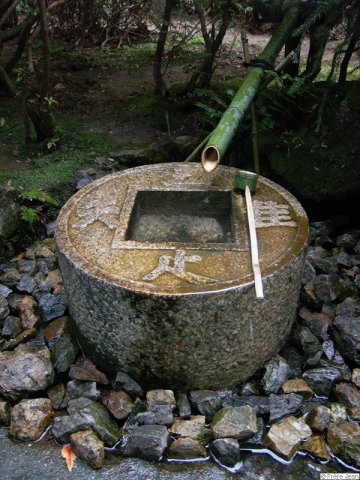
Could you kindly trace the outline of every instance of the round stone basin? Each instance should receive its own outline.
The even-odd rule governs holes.
[[[256,299],[251,260],[249,235],[244,194],[233,189],[236,168],[221,166],[211,173],[204,172],[200,164],[170,163],[135,168],[103,177],[82,189],[70,199],[60,212],[56,233],[60,264],[74,327],[83,351],[100,367],[110,372],[125,371],[147,387],[165,387],[179,389],[210,388],[218,389],[231,387],[249,377],[283,346],[294,320],[304,264],[308,233],[308,222],[305,212],[295,198],[284,189],[263,177],[259,177],[256,193],[252,194],[265,299]]]

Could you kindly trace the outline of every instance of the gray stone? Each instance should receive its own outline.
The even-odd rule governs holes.
[[[285,358],[291,369],[291,373],[290,377],[297,377],[301,376],[303,370],[304,358],[303,354],[296,348],[293,344],[287,343],[280,353]]]
[[[94,179],[93,178],[86,170],[81,170],[77,173],[77,177],[76,190],[80,190],[81,189],[92,182],[93,182]]]
[[[303,275],[302,280],[302,284],[306,284],[306,283],[314,281],[316,277],[316,273],[315,269],[311,263],[309,262],[311,261],[306,260]]]
[[[88,420],[81,415],[77,413],[74,414],[58,416],[54,418],[52,429],[52,433],[57,441],[64,443],[69,443],[71,434],[79,431],[88,429],[89,424]]]
[[[306,422],[314,433],[322,433],[327,427],[329,423],[330,419],[330,409],[322,405],[318,405],[312,409],[309,413],[306,418]]]
[[[211,428],[214,433],[215,438],[235,438],[239,440],[245,440],[252,437],[257,431],[256,415],[252,408],[247,405],[240,407],[224,407],[214,415],[211,425]]]
[[[130,395],[134,397],[142,397],[143,395],[143,391],[140,385],[134,380],[126,373],[121,371],[118,371],[116,377],[114,387],[115,389],[119,390],[123,390]]]
[[[347,251],[352,250],[356,245],[356,241],[354,237],[350,234],[348,233],[344,233],[346,234],[339,235],[336,239],[336,243],[338,247],[343,248]]]
[[[211,453],[216,459],[220,463],[228,467],[232,468],[239,462],[241,458],[239,445],[236,439],[229,438],[220,438],[222,439],[217,439],[210,443],[209,448]]]
[[[167,426],[171,426],[174,422],[174,418],[171,405],[154,405],[150,411],[144,412],[139,413],[136,417],[136,421],[141,425],[150,425],[155,424]]]
[[[221,398],[217,392],[208,390],[196,390],[190,392],[189,396],[192,404],[195,410],[199,413],[206,416],[207,418],[211,418],[217,410],[221,408],[222,403]]]
[[[322,348],[323,352],[327,358],[327,359],[331,361],[334,357],[335,353],[335,348],[334,343],[332,340],[328,340],[324,342],[323,341]]]
[[[8,351],[0,353],[0,391],[5,397],[16,400],[25,392],[34,392],[44,390],[50,386],[54,377],[54,373],[50,358],[50,353],[47,348],[35,347],[25,345],[21,345],[13,351]]]
[[[53,237],[55,233],[56,221],[57,220],[50,222],[45,224],[46,234],[49,237]]]
[[[100,391],[96,387],[96,382],[86,382],[77,380],[73,380],[68,382],[66,390],[66,394],[61,407],[66,407],[70,401],[81,397],[85,397],[96,401],[100,396]]]
[[[167,458],[171,459],[186,460],[204,458],[208,457],[207,449],[197,441],[189,437],[176,439],[171,445],[167,454]]]
[[[176,435],[183,437],[190,437],[195,439],[201,441],[201,443],[208,443],[204,440],[207,439],[212,435],[210,430],[206,428],[205,423],[205,416],[193,416],[188,420],[176,419],[172,426],[169,429],[170,432]]]
[[[19,271],[15,268],[10,268],[0,275],[0,282],[6,286],[11,288],[15,287],[20,280],[20,275]]]
[[[50,423],[54,414],[50,400],[43,398],[36,398],[38,399],[23,400],[13,407],[11,414],[11,421],[9,434],[15,439],[23,441],[32,441],[37,439],[43,432]]]
[[[173,390],[155,389],[157,390],[149,390],[146,394],[146,398],[149,410],[152,410],[153,406],[158,405],[170,405],[173,411],[176,407],[176,402]]]
[[[300,446],[301,442],[307,438],[312,434],[311,430],[302,418],[289,417],[280,423],[272,425],[264,440],[264,445],[268,447],[276,453],[287,460],[290,460],[294,455]]]
[[[337,257],[337,264],[343,267],[347,268],[351,268],[352,266],[352,259],[350,255],[345,252],[340,252],[338,256]]]
[[[31,294],[33,291],[35,287],[35,282],[34,278],[27,275],[23,275],[20,280],[16,287],[16,290],[21,293],[27,293]]]
[[[352,373],[352,381],[359,389],[360,387],[360,368],[355,368]]]
[[[326,314],[317,312],[311,312],[305,308],[302,308],[299,312],[299,316],[303,321],[304,325],[311,331],[311,333],[321,340],[325,341],[329,339],[329,335],[328,330],[332,323],[330,318]]]
[[[251,446],[252,445],[261,445],[265,436],[267,428],[264,420],[261,416],[256,418],[257,431],[254,435],[245,441],[246,444]]]
[[[265,366],[266,371],[261,381],[263,389],[266,394],[277,393],[281,387],[284,382],[289,378],[290,372],[290,367],[286,361],[281,356],[277,355],[270,360]]]
[[[312,222],[310,225],[310,235],[312,240],[313,240],[317,237],[323,235],[332,235],[334,232],[335,228],[334,223],[330,220],[325,220],[327,221]]]
[[[346,383],[341,383],[336,386],[336,395],[339,400],[345,407],[350,417],[355,421],[360,421],[360,390],[353,385]]]
[[[22,275],[26,275],[31,277],[34,276],[37,270],[37,265],[35,260],[31,260],[21,259],[18,262],[18,266],[20,274]]]
[[[36,312],[36,308],[37,304],[33,297],[28,295],[24,295],[20,300],[18,304],[18,310],[22,328],[27,329],[36,327],[40,321],[40,317]]]
[[[67,299],[65,294],[61,294],[55,295],[48,293],[43,293],[38,300],[38,305],[39,311],[42,317],[43,321],[48,322],[56,318],[61,317],[65,313],[67,306]]]
[[[57,267],[57,258],[53,255],[45,258],[38,258],[37,261],[37,267],[40,273],[45,274],[43,275],[48,275],[50,271],[55,270]]]
[[[174,185],[172,193],[178,195],[182,184],[185,188],[194,177],[206,186],[211,179],[198,164],[172,163],[168,165],[147,166],[103,177],[80,190],[63,209],[58,218],[56,237],[65,290],[69,296],[69,307],[76,325],[76,334],[85,354],[101,368],[108,368],[113,374],[119,370],[127,371],[139,382],[143,377],[150,389],[164,385],[182,391],[197,389],[220,389],[232,387],[248,378],[270,358],[281,349],[291,328],[298,298],[307,241],[307,218],[301,207],[291,195],[265,178],[259,178],[257,189],[258,198],[265,202],[275,202],[289,210],[293,229],[284,228],[279,242],[278,227],[261,228],[260,250],[265,247],[263,271],[268,272],[263,279],[266,290],[265,300],[259,303],[254,296],[254,284],[250,282],[251,264],[241,257],[248,257],[247,230],[241,198],[229,197],[233,208],[228,211],[239,211],[237,233],[245,239],[234,238],[233,243],[238,247],[218,249],[197,247],[195,256],[190,242],[166,253],[155,243],[152,249],[139,249],[124,236],[131,214],[130,197],[125,194],[124,185],[135,195],[139,190],[161,198],[164,192],[159,192],[160,181]],[[216,178],[216,196],[232,189],[236,169],[221,166]],[[220,333],[218,325],[224,325],[224,330]],[[104,216],[103,208],[111,213]],[[205,186],[200,195],[209,190]],[[282,267],[277,270],[280,260]]]
[[[337,368],[331,367],[325,367],[323,368],[318,368],[307,370],[303,375],[304,380],[308,383],[318,396],[328,397],[334,385],[341,377],[341,373]]]
[[[222,402],[222,406],[230,406],[237,407],[245,405],[250,405],[257,415],[268,415],[270,412],[270,401],[269,397],[260,396],[254,395],[250,395],[248,396],[238,396],[230,398],[224,399]]]
[[[65,386],[61,383],[52,387],[47,390],[47,394],[52,404],[54,409],[59,410],[64,399],[66,391]]]
[[[239,391],[240,395],[240,396],[259,395],[260,393],[259,389],[258,382],[250,380],[242,385]]]
[[[70,377],[78,380],[96,382],[104,385],[108,385],[109,381],[104,373],[98,370],[94,364],[90,360],[85,357],[81,357],[75,364],[71,365],[69,375]],[[58,319],[53,322],[56,322],[61,319]],[[68,317],[60,317],[64,319]]]
[[[77,355],[79,351],[79,347],[75,343],[72,338],[69,334],[64,334],[57,340],[51,350],[51,358],[56,372],[61,373],[66,372],[70,367],[75,360]]]
[[[360,317],[360,300],[355,298],[346,298],[343,302],[336,306],[336,316],[343,316]]]
[[[356,365],[360,367],[360,316],[337,316],[333,324],[333,331],[336,347],[345,358]]]
[[[303,405],[303,397],[294,393],[291,393],[287,395],[280,395],[270,394],[270,423],[278,422],[279,421],[290,415],[297,414],[300,412]]]
[[[72,449],[76,456],[84,461],[92,468],[97,469],[102,467],[104,463],[105,456],[104,449],[104,445],[102,441],[98,438],[92,430],[86,430],[71,434],[70,438]]]
[[[126,392],[120,391],[113,391],[106,395],[101,401],[117,420],[123,420],[127,418],[131,413],[134,408],[134,403],[131,398]],[[171,406],[165,406],[167,407],[171,410]],[[146,421],[142,423],[147,423]],[[157,423],[156,421],[152,423]]]
[[[11,313],[18,313],[19,305],[21,301],[25,296],[25,295],[17,293],[11,293],[7,298]]]
[[[10,426],[11,416],[11,404],[5,400],[1,399],[0,400],[0,425]]]
[[[0,294],[4,296],[6,298],[12,293],[12,289],[9,288],[1,283],[0,284]]]
[[[339,277],[335,274],[324,275],[318,275],[314,281],[314,292],[316,296],[320,301],[325,302],[332,302],[338,298],[340,291],[340,284]]]
[[[191,416],[191,408],[187,395],[184,393],[179,393],[176,397],[176,401],[179,413],[180,418],[183,419],[189,419]]]
[[[7,299],[6,298],[6,297],[1,294],[0,295],[0,321],[7,317],[9,315],[10,311]]]
[[[308,328],[303,326],[297,325],[294,331],[294,339],[298,345],[302,348],[306,356],[311,357],[317,354],[321,349],[321,345],[318,339],[311,332]]]
[[[132,430],[125,446],[123,453],[124,456],[138,457],[153,461],[159,461],[163,455],[169,443],[169,434],[165,426],[153,425],[143,425]]]
[[[20,318],[12,316],[9,316],[5,319],[2,331],[2,336],[7,339],[13,338],[20,334],[22,330],[21,327],[20,322]]]
[[[335,424],[330,424],[327,433],[327,442],[333,453],[344,461],[357,467],[360,467],[360,426],[351,422],[343,422]]]

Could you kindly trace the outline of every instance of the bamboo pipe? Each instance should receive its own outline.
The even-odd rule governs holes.
[[[203,167],[206,172],[212,172],[216,168],[227,149],[237,129],[240,122],[253,101],[262,84],[265,73],[264,69],[259,67],[254,67],[249,71],[226,111],[224,113],[218,125],[213,132],[201,156],[201,162]],[[259,57],[258,60],[268,64],[273,64],[275,60],[292,31],[298,17],[299,11],[298,5],[289,9],[283,20]]]

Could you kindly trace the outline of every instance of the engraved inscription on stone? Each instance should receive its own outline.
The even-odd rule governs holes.
[[[274,201],[261,201],[255,200],[253,203],[255,220],[256,224],[256,228],[279,226],[297,227],[297,223],[293,221],[291,216],[290,209],[289,205],[285,204],[279,204]]]
[[[77,215],[82,219],[71,226],[83,229],[97,221],[101,222],[111,229],[115,229],[118,225],[119,221],[119,217],[121,210],[113,200],[106,205],[100,205],[90,202],[84,205],[78,205],[77,210]]]
[[[216,280],[186,271],[186,262],[193,263],[200,263],[202,260],[201,256],[195,255],[187,256],[185,250],[178,250],[176,253],[175,258],[169,255],[160,256],[158,266],[142,278],[144,280],[151,281],[156,279],[165,273],[169,273],[189,283],[196,284],[207,284],[216,282]]]

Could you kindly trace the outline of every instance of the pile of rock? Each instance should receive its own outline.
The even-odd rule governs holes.
[[[188,392],[174,392],[170,390],[151,390],[146,392],[125,372],[118,372],[116,378],[109,378],[82,355],[76,340],[71,334],[65,295],[55,253],[54,239],[50,238],[38,243],[9,263],[0,265],[0,323],[2,336],[0,358],[0,424],[10,426],[9,433],[16,440],[35,441],[47,428],[58,443],[70,443],[75,453],[95,469],[103,465],[106,451],[119,450],[123,455],[155,460],[212,459],[231,469],[241,461],[242,449],[266,447],[283,459],[290,460],[299,450],[326,462],[333,454],[354,467],[360,467],[360,312],[360,231],[347,232],[336,237],[329,222],[311,224],[311,239],[301,295],[301,305],[291,338],[281,353],[269,360],[265,367],[235,391],[200,390]]]

